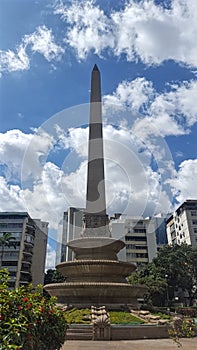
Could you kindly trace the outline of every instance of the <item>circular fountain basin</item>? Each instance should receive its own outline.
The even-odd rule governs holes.
[[[115,239],[108,237],[84,237],[86,238],[82,238],[70,241],[66,245],[74,251],[75,255],[75,259],[80,260],[91,260],[95,259],[97,260],[101,259],[110,260],[117,260],[117,253],[126,245],[123,241]]]
[[[135,264],[130,263],[126,262],[106,260],[78,260],[74,261],[70,261],[61,263],[56,266],[58,270],[61,274],[67,278],[67,282],[75,281],[82,282],[88,282],[92,281],[93,282],[102,282],[106,281],[107,282],[127,283],[126,277],[130,275],[136,268]]]
[[[92,305],[99,305],[122,304],[132,304],[133,306],[137,305],[137,299],[142,298],[147,288],[141,285],[131,285],[123,283],[91,282],[65,282],[63,283],[59,283],[47,285],[43,288],[53,296],[57,296],[59,303],[63,303],[68,305],[71,304],[89,307]]]

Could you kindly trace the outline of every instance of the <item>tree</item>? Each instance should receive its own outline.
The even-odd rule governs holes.
[[[129,283],[134,284],[139,284],[146,285],[147,287],[147,291],[144,296],[145,303],[150,304],[148,305],[163,306],[165,305],[165,299],[167,286],[167,282],[166,279],[161,276],[159,269],[157,269],[154,263],[149,263],[149,264],[145,266],[140,270],[133,274],[129,277]]]
[[[182,295],[187,292],[189,297],[190,303],[191,305],[195,295],[197,283],[197,249],[192,249],[191,245],[184,244],[180,245],[168,245],[159,251],[157,257],[152,260],[154,261],[138,271],[129,278],[130,283],[139,283],[147,285],[148,290],[145,296],[145,300],[152,303],[154,305],[160,306],[165,304],[173,303],[177,291],[181,291]]]
[[[13,246],[16,250],[16,244],[15,240],[16,238],[11,235],[13,234],[5,232],[4,232],[2,237],[0,237],[1,256],[1,264],[2,264],[4,253],[5,247],[9,247],[9,248]]]
[[[191,245],[186,245],[188,244],[184,243],[180,245],[168,245],[159,251],[158,255],[153,261],[156,267],[160,269],[161,276],[166,277],[168,285],[169,299],[174,300],[175,292],[180,288],[183,292],[187,290],[191,304],[194,297],[195,288],[196,284],[197,260],[197,249],[193,249]]]
[[[45,273],[44,284],[56,283],[60,283],[65,281],[65,277],[56,269],[50,269]]]

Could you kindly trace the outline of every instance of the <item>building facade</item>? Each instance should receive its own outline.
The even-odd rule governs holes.
[[[167,234],[168,244],[179,244],[186,243],[195,247],[197,246],[197,200],[187,200],[177,208],[175,212],[171,215],[167,221]]]
[[[157,256],[157,252],[163,245],[167,244],[166,220],[169,215],[160,214],[151,218],[139,218],[129,217],[116,213],[110,219],[110,223],[109,225],[112,238],[124,240],[125,246],[118,254],[119,260],[133,262],[139,265],[145,264],[152,261],[153,258]],[[61,234],[58,239],[56,255],[56,264],[60,263],[60,262],[73,260],[74,257],[72,252],[66,245],[69,241],[80,237],[83,229],[83,216],[85,208],[76,208],[70,207],[67,212],[64,212],[63,219],[63,228]]]
[[[10,233],[14,240],[15,246],[0,246],[1,255],[0,268],[8,268],[10,275],[9,288],[16,288],[22,285],[26,285],[31,282],[34,286],[44,283],[44,274],[47,242],[48,230],[48,223],[37,219],[32,219],[27,212],[0,212],[0,236],[2,237],[4,233]]]
[[[82,231],[83,221],[83,217],[85,209],[83,208],[78,208],[70,207],[67,211],[63,213],[63,221],[62,230],[58,238],[56,253],[56,265],[61,262],[73,260],[73,253],[70,248],[69,248],[65,245],[70,241],[74,239],[80,238]]]
[[[151,219],[145,219],[141,217],[140,218],[128,217],[120,216],[119,219],[111,220],[110,225],[111,227],[112,237],[122,239],[125,243],[125,247],[120,254],[124,254],[120,258],[129,262],[135,263],[137,266],[146,264],[151,261],[157,254],[157,246],[156,241],[155,228]]]

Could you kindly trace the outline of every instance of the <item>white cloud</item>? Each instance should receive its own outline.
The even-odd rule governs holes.
[[[17,47],[15,52],[11,50],[6,51],[0,50],[0,72],[11,72],[15,71],[28,70],[30,67],[30,58],[27,52],[28,47],[33,53],[37,52],[44,56],[47,61],[56,60],[60,59],[64,51],[62,47],[56,44],[52,31],[45,26],[41,26],[36,29],[34,33],[26,35],[22,38],[21,44]]]
[[[14,185],[8,184],[5,178],[1,176],[0,177],[0,196],[1,200],[0,205],[0,211],[26,211],[25,206],[25,202],[23,196],[23,191],[18,185]]]
[[[195,96],[197,96],[197,82],[193,80],[187,82],[183,82],[179,84],[173,84],[168,86],[168,92],[164,92],[159,95],[153,88],[152,83],[147,81],[143,78],[138,78],[133,81],[120,83],[114,94],[110,95],[104,96],[105,111],[111,107],[115,110],[122,110],[126,108],[129,110],[135,110],[144,114],[133,117],[134,124],[132,130],[137,135],[143,140],[146,141],[150,135],[158,135],[164,137],[170,135],[181,135],[189,133],[191,128],[197,121],[197,107],[195,101]]]
[[[7,71],[11,72],[21,70],[28,70],[30,67],[30,63],[29,58],[23,45],[20,45],[16,50],[16,52],[10,51],[12,50],[4,51],[0,50],[0,72]]]
[[[39,133],[31,134],[26,134],[21,131],[16,129],[12,129],[4,133],[0,133],[1,142],[0,145],[0,154],[1,164],[5,165],[6,175],[7,180],[14,182],[20,182],[21,172],[22,170],[22,178],[25,182],[26,177],[31,176],[35,179],[40,173],[40,165],[42,162],[42,158],[46,157],[46,156],[53,145],[54,141],[53,137],[41,130]],[[25,163],[22,162],[26,151]]]
[[[130,81],[124,81],[119,84],[116,90],[113,94],[114,95],[105,95],[103,99],[105,106],[110,105],[114,105],[114,107],[122,109],[127,108],[131,110],[140,110],[140,108],[144,105],[149,102],[150,104],[150,100],[153,95],[154,91],[153,89],[152,82],[148,81],[143,77],[144,78],[136,78],[135,80],[128,82]]]
[[[35,32],[29,35],[25,35],[23,39],[23,42],[25,46],[30,45],[33,52],[37,52],[41,54],[45,57],[46,60],[50,61],[54,59],[56,60],[61,58],[62,53],[63,55],[64,49],[59,46],[55,43],[53,33],[52,35],[52,30],[50,30],[45,26],[41,26],[43,27],[38,27]]]
[[[187,159],[189,160],[184,160],[180,165],[175,178],[169,181],[170,184],[174,190],[174,193],[178,202],[181,203],[187,199],[196,199],[197,197],[197,159]]]
[[[62,19],[67,21],[70,26],[65,41],[67,43],[76,50],[79,59],[84,59],[91,50],[95,53],[99,55],[105,47],[114,47],[114,38],[111,31],[110,26],[110,21],[104,13],[98,6],[94,5],[94,1],[89,0],[82,3],[78,2],[73,2],[71,6],[63,5],[63,3],[58,4],[55,9],[53,13],[60,15]]]
[[[55,265],[56,253],[52,246],[48,243],[47,246],[46,262],[45,267],[45,271],[47,271],[49,269],[54,269],[55,267]]]
[[[84,59],[91,50],[100,56],[105,54],[106,49],[116,56],[120,56],[124,53],[128,61],[139,59],[146,64],[161,64],[163,61],[171,59],[195,67],[197,66],[197,46],[196,42],[197,30],[197,11],[196,0],[171,0],[171,7],[166,8],[165,3],[156,4],[153,0],[131,1],[125,1],[125,8],[116,11],[112,9],[110,14],[105,14],[103,10],[92,0],[85,0],[82,5],[80,1],[76,1],[69,6],[61,3],[55,7],[55,14],[59,14],[63,20],[67,22],[68,26],[66,34],[66,41],[76,52],[79,59]]]

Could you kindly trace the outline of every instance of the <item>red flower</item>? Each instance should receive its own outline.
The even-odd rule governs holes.
[[[3,320],[3,315],[0,314],[0,320]]]
[[[32,304],[30,303],[26,306],[29,308],[31,308]]]
[[[21,310],[22,308],[22,306],[20,305],[16,307],[18,308],[16,309]]]
[[[29,299],[26,297],[25,296],[22,300],[24,301],[22,302],[27,302]]]
[[[52,314],[53,312],[52,308],[51,310],[50,308],[49,313]]]
[[[44,307],[41,307],[40,309],[42,314],[43,313],[44,313],[45,310]]]

